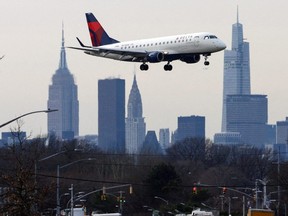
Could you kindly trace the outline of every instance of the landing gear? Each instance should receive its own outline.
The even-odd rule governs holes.
[[[204,64],[205,66],[209,66],[210,62],[206,59],[208,59],[208,56],[212,55],[210,54],[205,54],[204,57]]]
[[[140,65],[140,70],[145,71],[147,71],[149,68],[150,67],[146,64],[144,63]]]
[[[170,71],[174,68],[172,67],[174,66],[170,65],[169,61],[165,66],[164,64],[164,70],[166,71]]]

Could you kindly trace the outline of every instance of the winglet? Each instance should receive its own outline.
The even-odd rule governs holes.
[[[81,47],[90,47],[85,45],[84,45],[78,37],[76,37],[76,38],[79,43]]]
[[[110,44],[117,43],[120,42],[110,37],[109,36],[104,29],[100,23],[95,17],[93,14],[94,13],[86,13],[86,15],[87,23],[90,34],[91,41],[93,46],[98,46]]]

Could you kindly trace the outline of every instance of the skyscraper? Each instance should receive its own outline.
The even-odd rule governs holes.
[[[276,138],[276,143],[279,144],[288,144],[288,118],[287,116],[285,121],[277,121]]]
[[[223,96],[222,119],[222,132],[227,132],[227,122],[226,103],[227,95],[250,95],[250,62],[249,47],[249,43],[244,41],[243,34],[243,26],[239,23],[238,8],[237,10],[237,21],[232,27],[232,50],[224,50],[224,75]]]
[[[125,80],[119,79],[105,79],[98,81],[98,137],[99,147],[103,150],[107,152],[114,153],[125,153]]]
[[[232,27],[232,50],[225,50],[224,55],[224,74],[222,120],[222,133],[215,134],[214,138],[217,138],[222,144],[243,143],[262,147],[269,142],[268,130],[270,126],[267,125],[268,113],[267,105],[268,103],[267,96],[263,95],[251,94],[250,83],[250,66],[249,43],[244,41],[243,34],[243,26],[239,23],[238,8],[237,11],[237,22]],[[237,138],[236,140],[232,140],[229,138]]]
[[[159,142],[162,148],[165,149],[169,148],[170,146],[169,147],[170,143],[170,133],[169,128],[163,128],[159,130]]]
[[[268,109],[267,95],[228,95],[226,100],[227,112],[227,131],[232,132],[238,132],[241,134],[241,138],[244,144],[249,144],[261,147],[266,143],[268,127],[267,124],[268,117],[267,113]]]
[[[182,117],[178,117],[177,140],[177,141],[181,141],[186,138],[201,138],[205,139],[205,117],[199,116],[188,116],[184,117],[180,116]]]
[[[157,139],[157,137],[155,131],[148,131],[145,138],[143,145],[141,149],[141,154],[145,154],[149,155],[149,154],[153,155],[162,154],[164,153],[163,150],[160,145]]]
[[[61,50],[59,67],[56,71],[52,78],[52,83],[49,87],[49,91],[48,108],[53,109],[58,109],[57,113],[56,111],[48,114],[48,133],[51,134],[51,133],[56,135],[56,137],[63,139],[73,139],[74,137],[79,135],[79,105],[78,98],[77,85],[75,84],[73,75],[70,72],[67,66],[66,58],[66,54],[64,44],[64,31],[62,28],[62,43]]]
[[[126,119],[126,152],[130,154],[135,154],[140,153],[145,137],[146,129],[146,125],[142,116],[142,103],[140,91],[139,91],[136,79],[136,75],[134,75],[134,78],[131,90],[129,96],[127,108],[128,112],[128,115]]]

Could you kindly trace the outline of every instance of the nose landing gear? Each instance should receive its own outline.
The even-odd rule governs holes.
[[[208,56],[212,55],[210,54],[206,54],[202,55],[204,56],[204,65],[207,66],[211,63],[208,61]]]

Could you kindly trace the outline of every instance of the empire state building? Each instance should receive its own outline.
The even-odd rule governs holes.
[[[66,58],[66,54],[64,44],[64,30],[62,30],[62,43],[61,50],[59,67],[56,71],[52,78],[52,83],[49,87],[49,91],[48,108],[53,109],[58,109],[58,112],[48,113],[48,134],[54,134],[57,138],[64,139],[73,139],[74,137],[79,135],[79,107],[77,86],[74,81],[74,77],[70,72],[67,66]]]

